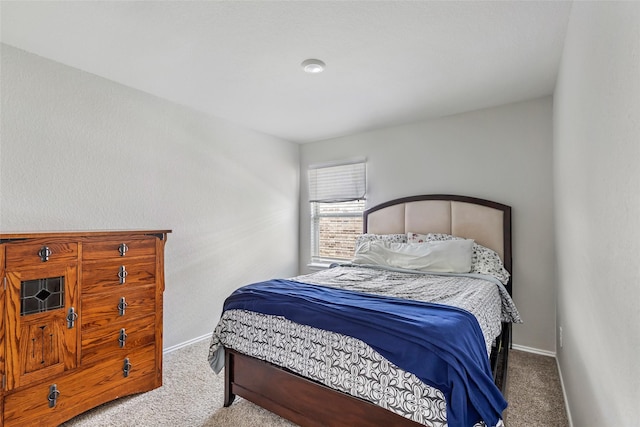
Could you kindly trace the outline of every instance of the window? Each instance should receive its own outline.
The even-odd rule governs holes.
[[[336,261],[345,261],[353,258],[354,248],[356,237],[362,233],[362,216],[365,206],[366,180],[366,163],[361,161],[351,163],[315,166],[309,167],[309,190],[311,221],[311,261],[317,263]]]

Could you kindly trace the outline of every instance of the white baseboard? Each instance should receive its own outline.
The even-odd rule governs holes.
[[[200,342],[211,338],[212,334],[211,332],[209,333],[189,340],[170,347],[164,348],[163,350],[163,354],[165,355],[172,352],[198,342]]]
[[[529,347],[515,344],[513,344],[512,347],[515,350],[523,351],[525,352],[537,354],[550,357],[556,358],[556,352]]]
[[[563,379],[563,377],[559,362],[557,358],[556,357],[556,362],[558,370],[560,381],[564,399],[565,404],[565,408],[569,425],[569,427],[573,427],[573,425],[570,408],[569,405],[566,391]]]

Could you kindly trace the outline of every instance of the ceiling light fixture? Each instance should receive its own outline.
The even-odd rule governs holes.
[[[307,59],[301,63],[302,68],[306,73],[315,74],[321,73],[325,69],[326,65],[323,61],[316,59]]]

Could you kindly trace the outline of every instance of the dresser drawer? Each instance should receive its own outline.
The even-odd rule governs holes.
[[[82,281],[83,285],[83,294],[88,294],[97,292],[114,291],[118,288],[123,287],[128,288],[142,285],[155,284],[156,280],[156,261],[155,257],[145,257],[147,258],[129,259],[120,259],[105,261],[93,261],[83,263]]]
[[[81,336],[81,366],[109,358],[121,358],[134,348],[141,347],[154,342],[156,337],[155,315],[154,315],[130,321],[125,320],[121,321],[113,322],[106,326],[82,331]],[[121,340],[125,343],[121,346]]]
[[[119,397],[150,390],[160,385],[156,383],[155,345],[151,345],[124,353],[120,359],[109,359],[84,370],[59,377],[53,380],[23,389],[5,396],[4,405],[4,427],[18,426],[22,427],[47,425],[54,426],[76,415],[101,404]],[[50,408],[50,388],[54,383],[59,393],[54,406]],[[129,359],[130,369],[126,377],[124,373],[125,358]]]
[[[155,299],[156,289],[154,285],[147,285],[131,288],[121,287],[112,292],[105,294],[91,294],[83,296],[81,304],[81,313],[82,331],[88,331],[95,328],[104,327],[115,322],[127,321],[154,314],[156,312]]]
[[[8,270],[20,267],[31,267],[41,265],[47,263],[77,261],[78,253],[78,244],[75,242],[70,242],[42,239],[38,239],[37,241],[31,240],[27,243],[6,244],[5,257],[6,267]]]
[[[88,241],[83,244],[83,260],[113,259],[111,258],[126,259],[144,256],[155,256],[156,252],[156,238],[151,237],[139,238],[133,238],[124,236],[121,240],[113,240]]]

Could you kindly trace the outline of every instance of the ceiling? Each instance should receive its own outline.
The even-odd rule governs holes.
[[[303,143],[540,97],[553,93],[571,7],[571,2],[549,1],[107,1],[1,1],[1,42],[174,102],[283,139]],[[322,74],[305,74],[299,64],[309,58],[319,58],[328,65]]]

